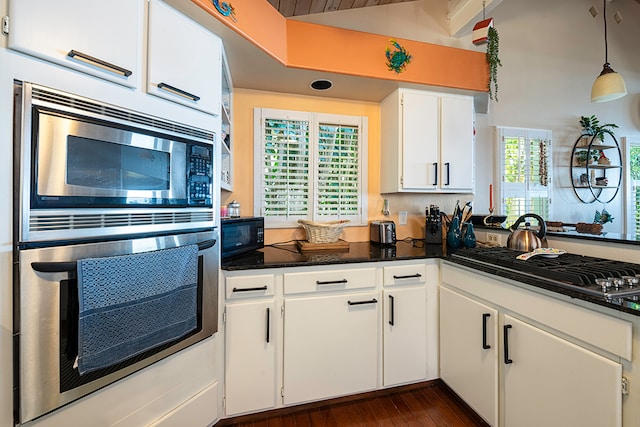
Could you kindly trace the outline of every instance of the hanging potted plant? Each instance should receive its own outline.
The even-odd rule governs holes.
[[[499,56],[499,35],[494,26],[488,27],[486,59],[489,67],[489,77],[488,86],[490,99],[498,101],[497,92],[498,92],[497,71],[498,66],[502,66]]]

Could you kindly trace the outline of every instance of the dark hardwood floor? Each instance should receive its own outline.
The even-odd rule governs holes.
[[[449,427],[488,426],[441,381],[432,382],[365,394],[358,396],[356,400],[345,398],[277,410],[222,420],[215,426],[254,427],[338,427],[361,426],[404,427],[416,426],[433,427]]]

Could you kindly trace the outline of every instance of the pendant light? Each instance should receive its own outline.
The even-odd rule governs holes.
[[[624,80],[621,75],[613,70],[610,66],[608,59],[607,31],[606,8],[607,0],[603,0],[604,5],[603,9],[605,44],[605,61],[602,71],[593,84],[591,94],[591,102],[606,102],[621,98],[627,94],[627,90]]]

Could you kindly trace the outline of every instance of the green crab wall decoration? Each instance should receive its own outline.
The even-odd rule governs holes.
[[[395,40],[391,38],[390,42],[395,49],[392,51],[390,47],[386,47],[385,53],[387,60],[386,64],[389,71],[394,71],[397,75],[405,70],[407,65],[411,62],[412,56]]]

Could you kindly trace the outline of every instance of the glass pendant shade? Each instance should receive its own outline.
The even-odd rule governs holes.
[[[593,84],[591,94],[591,102],[605,102],[614,100],[622,97],[627,94],[627,90],[625,82],[621,75],[613,70],[608,63],[605,63],[602,71]]]

